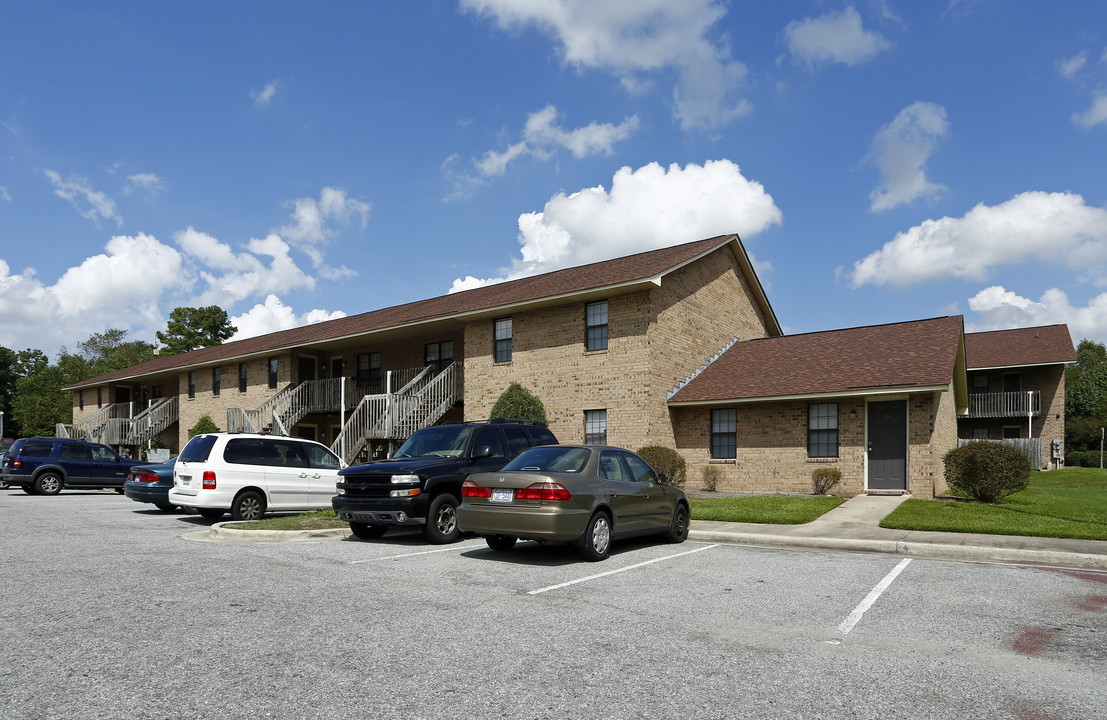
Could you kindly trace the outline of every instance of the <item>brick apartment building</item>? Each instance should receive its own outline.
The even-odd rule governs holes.
[[[972,347],[959,316],[785,337],[738,236],[727,235],[539,275],[166,357],[73,385],[73,425],[59,427],[59,433],[94,436],[127,450],[156,438],[175,453],[201,416],[208,415],[221,429],[287,432],[323,441],[350,461],[379,456],[418,427],[447,420],[486,419],[499,395],[515,381],[543,400],[552,429],[563,442],[593,442],[635,448],[652,443],[676,448],[689,462],[689,486],[697,486],[701,467],[714,463],[724,470],[720,489],[755,492],[808,492],[812,468],[829,465],[842,469],[844,494],[881,490],[927,496],[941,491],[941,456],[957,444],[959,418],[967,417],[970,401],[967,349]],[[1058,392],[1063,430],[1063,385],[1041,391],[1052,413]],[[1025,384],[1056,379],[1052,371],[1021,374]],[[1062,349],[1049,362],[1070,362]],[[1050,344],[1064,346],[1057,331]],[[1047,433],[1057,426],[1043,417]]]

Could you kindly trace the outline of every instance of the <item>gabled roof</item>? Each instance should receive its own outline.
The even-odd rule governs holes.
[[[817,396],[854,395],[952,388],[955,384],[964,390],[963,319],[960,315],[916,321],[742,341],[736,343],[671,397],[669,405],[700,405]]]
[[[556,271],[390,307],[361,314],[217,345],[177,355],[156,358],[145,363],[77,383],[64,389],[74,389],[247,358],[305,346],[441,321],[474,319],[483,316],[517,311],[528,307],[580,298],[633,291],[659,284],[664,276],[728,244],[739,261],[771,332],[780,333],[780,326],[738,236],[730,234]]]
[[[1077,356],[1066,324],[970,333],[965,334],[967,369],[980,369],[1070,363],[1076,362]]]

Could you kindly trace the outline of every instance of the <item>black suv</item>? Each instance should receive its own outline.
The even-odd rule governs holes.
[[[533,446],[557,444],[557,439],[544,423],[495,417],[487,422],[446,423],[417,431],[387,460],[349,467],[339,472],[338,495],[331,500],[338,518],[349,522],[354,535],[363,539],[379,538],[392,526],[422,526],[427,539],[435,543],[455,542],[461,535],[455,518],[462,484],[471,473],[497,471],[516,456]]]
[[[123,458],[105,445],[74,439],[34,437],[17,440],[6,454],[0,467],[0,477],[12,485],[20,485],[27,494],[56,495],[62,488],[79,489],[116,489],[121,492],[131,467],[144,463]]]

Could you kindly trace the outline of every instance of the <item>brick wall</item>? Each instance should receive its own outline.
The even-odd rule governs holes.
[[[673,409],[676,444],[688,467],[688,488],[702,489],[702,468],[711,465],[723,471],[717,490],[744,493],[811,493],[811,472],[820,467],[836,467],[843,473],[841,483],[831,491],[834,495],[851,496],[865,492],[866,465],[865,400],[860,397],[823,400],[819,402],[838,402],[839,449],[837,458],[808,458],[807,453],[807,400],[793,400],[731,405],[737,410],[737,456],[733,461],[710,458],[711,407],[682,407]],[[932,497],[935,477],[941,478],[941,459],[945,451],[956,445],[955,408],[950,392],[913,394],[908,397],[908,491],[917,496]]]
[[[584,410],[607,410],[608,444],[635,449],[651,443],[673,447],[673,432],[666,394],[736,336],[746,339],[765,336],[765,321],[758,310],[729,245],[664,277],[659,288],[608,297],[609,341],[607,351],[585,352],[585,301],[512,315],[513,355],[510,363],[493,363],[493,318],[471,322],[465,328],[465,416],[471,420],[487,419],[494,404],[511,382],[518,382],[540,398],[545,406],[550,427],[562,442],[584,442]]]

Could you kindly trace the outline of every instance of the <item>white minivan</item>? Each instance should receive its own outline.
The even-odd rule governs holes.
[[[203,517],[215,520],[228,511],[236,521],[259,519],[267,511],[302,511],[331,508],[331,499],[336,493],[337,472],[345,465],[334,453],[320,443],[299,438],[265,434],[231,433],[211,433],[194,436],[177,457],[169,499],[170,504],[196,509]]]

